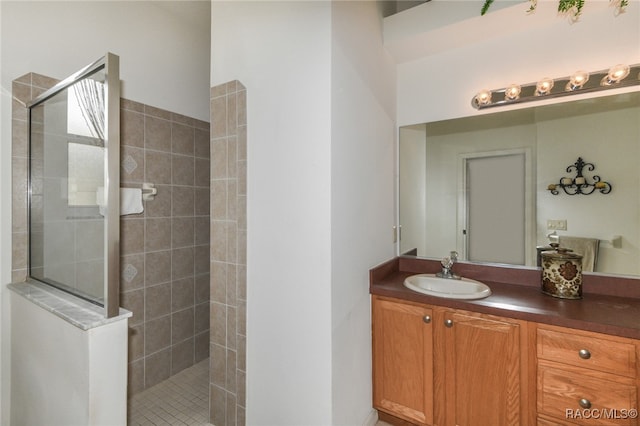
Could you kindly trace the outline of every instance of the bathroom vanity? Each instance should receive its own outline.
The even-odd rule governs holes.
[[[408,289],[402,284],[407,277],[420,273],[435,273],[441,265],[436,261],[401,256],[370,270],[370,291],[372,295],[373,364],[373,403],[381,419],[393,424],[442,425],[637,425],[638,393],[640,382],[640,284],[637,279],[585,275],[583,300],[558,299],[541,293],[539,270],[466,264],[456,264],[456,274],[486,283],[491,288],[492,296],[477,300],[461,300],[429,296]]]

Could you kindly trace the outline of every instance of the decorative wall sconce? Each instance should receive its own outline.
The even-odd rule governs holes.
[[[554,79],[546,77],[537,82],[523,85],[512,84],[504,88],[492,90],[484,89],[474,96],[471,103],[474,108],[478,109],[538,100],[575,94],[592,92],[628,86],[640,85],[640,64],[630,65],[618,64],[609,69],[589,73],[585,71],[578,71],[570,76]]]
[[[592,182],[591,184],[583,174],[583,170],[594,171],[595,165],[591,163],[585,163],[580,156],[573,165],[567,166],[566,171],[571,174],[573,169],[576,174],[575,178],[569,177],[561,177],[558,184],[550,184],[547,189],[554,195],[560,194],[558,188],[562,189],[567,195],[575,195],[579,194],[588,195],[592,193],[597,189],[603,194],[607,194],[611,192],[612,187],[610,183],[601,180],[600,176],[596,175],[591,176]]]

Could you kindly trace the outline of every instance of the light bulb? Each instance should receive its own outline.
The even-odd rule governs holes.
[[[537,82],[535,95],[540,96],[549,94],[554,85],[554,81],[550,78],[546,77]]]
[[[476,104],[480,106],[483,105],[487,105],[491,103],[492,95],[491,91],[487,90],[488,89],[483,89],[476,95],[474,99]]]
[[[573,91],[582,88],[585,83],[589,80],[589,73],[582,71],[577,71],[571,76],[569,81],[567,84],[565,89],[568,91]]]
[[[512,84],[505,90],[505,98],[509,100],[514,100],[518,99],[521,91],[520,85]]]
[[[618,64],[610,69],[607,75],[601,80],[601,85],[606,86],[612,85],[617,83],[629,75],[630,70],[629,66],[622,64]]]

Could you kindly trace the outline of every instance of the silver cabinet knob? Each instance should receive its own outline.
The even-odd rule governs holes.
[[[579,405],[583,408],[587,409],[591,408],[591,402],[587,399],[583,398],[579,400]]]
[[[591,352],[585,349],[580,349],[578,353],[580,357],[580,358],[585,359],[585,360],[590,358],[591,356]]]
[[[445,326],[449,328],[451,328],[453,325],[453,321],[450,319],[448,319],[444,321]]]
[[[424,323],[428,323],[427,324],[431,322],[431,317],[429,315],[425,315],[423,318]]]

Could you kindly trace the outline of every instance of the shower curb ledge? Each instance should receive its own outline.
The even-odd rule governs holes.
[[[120,308],[119,315],[111,318],[106,318],[104,308],[93,304],[70,294],[34,280],[27,279],[27,281],[18,283],[11,283],[7,287],[14,292],[84,331],[104,325],[123,320],[132,316],[132,312],[124,309]]]

